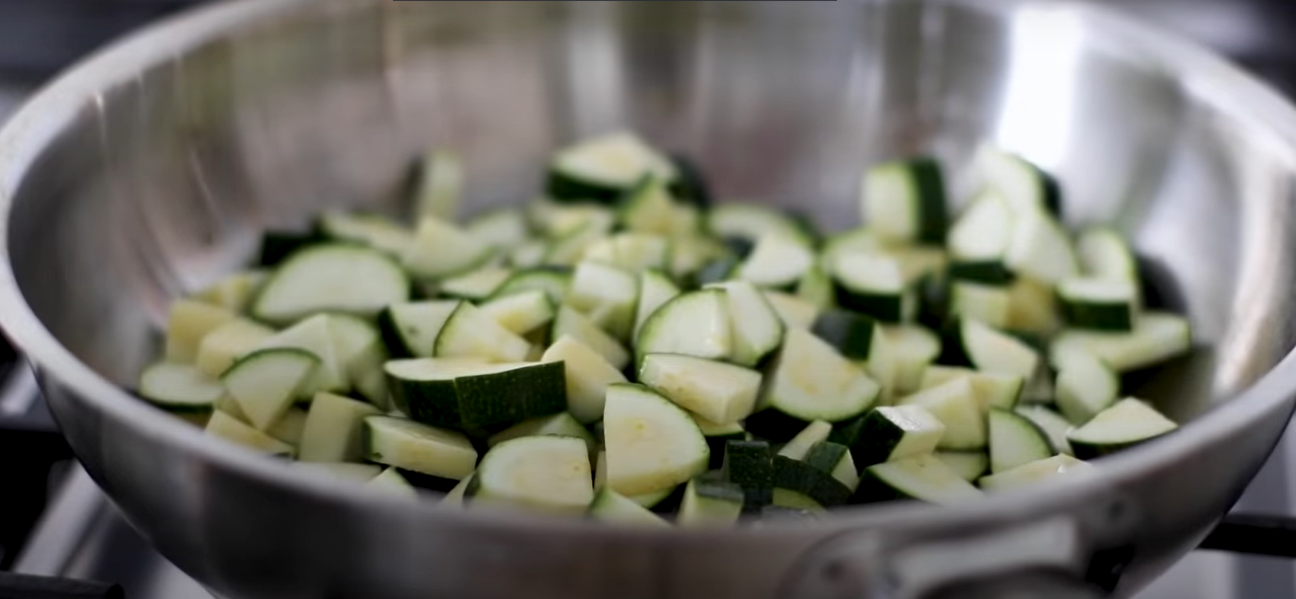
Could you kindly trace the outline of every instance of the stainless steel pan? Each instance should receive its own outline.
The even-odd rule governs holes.
[[[879,3],[518,3],[250,0],[208,8],[143,32],[84,63],[43,91],[0,133],[0,324],[37,365],[49,402],[79,458],[135,525],[183,569],[225,595],[241,598],[441,597],[624,598],[875,598],[1001,594],[1028,588],[1044,596],[1132,591],[1194,545],[1239,493],[1272,448],[1293,410],[1296,364],[1285,358],[1294,343],[1296,111],[1270,90],[1194,46],[1103,11],[1065,3],[902,1]],[[946,510],[913,503],[842,512],[814,523],[717,532],[640,532],[574,522],[445,510],[372,496],[208,439],[122,391],[155,349],[155,333],[168,299],[240,264],[252,251],[260,227],[298,225],[324,206],[393,206],[411,156],[429,143],[457,149],[468,162],[471,210],[524,200],[538,188],[540,160],[563,141],[614,127],[632,127],[659,144],[696,156],[722,194],[807,209],[822,226],[839,229],[856,221],[854,189],[861,166],[880,157],[933,152],[955,170],[981,139],[998,140],[1059,173],[1069,222],[1113,221],[1134,239],[1166,299],[1192,316],[1203,349],[1142,389],[1179,418],[1196,417],[1178,434],[1103,462],[1100,475]]]

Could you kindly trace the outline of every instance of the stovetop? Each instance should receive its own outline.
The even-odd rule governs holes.
[[[76,462],[58,436],[27,365],[0,338],[0,480],[6,480],[4,514],[0,518],[0,571],[118,583],[129,599],[213,599],[213,595],[158,554],[125,520]],[[132,27],[202,0],[0,0],[0,124],[37,83],[96,45]],[[1296,97],[1296,45],[1287,43],[1288,32],[1296,28],[1296,3],[1285,0],[1103,0],[1191,36],[1234,58]],[[1292,559],[1195,550],[1135,599],[1272,599],[1296,597],[1296,563]],[[1296,515],[1296,432],[1289,432],[1233,511]],[[42,460],[6,463],[14,454],[5,447],[32,447],[36,443]]]

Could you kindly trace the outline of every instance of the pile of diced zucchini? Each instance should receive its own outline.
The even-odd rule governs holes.
[[[1017,156],[985,146],[972,165],[983,186],[959,214],[951,214],[941,166],[929,158],[901,160],[869,167],[862,178],[863,227],[825,235],[799,215],[755,204],[712,202],[704,179],[688,161],[661,153],[628,133],[591,138],[559,151],[549,163],[543,199],[458,221],[463,168],[451,154],[432,153],[423,160],[409,224],[381,214],[321,213],[308,233],[267,232],[258,267],[226,278],[171,305],[163,359],[141,373],[139,394],[165,408],[205,421],[206,432],[335,476],[414,496],[416,487],[446,493],[443,503],[465,506],[496,505],[646,525],[727,526],[744,518],[812,516],[826,508],[904,498],[950,504],[1060,476],[1085,473],[1090,459],[1161,436],[1177,427],[1148,403],[1122,394],[1122,374],[1162,363],[1191,349],[1186,319],[1144,307],[1138,263],[1125,239],[1108,227],[1068,231],[1057,218],[1063,203],[1053,178]]]

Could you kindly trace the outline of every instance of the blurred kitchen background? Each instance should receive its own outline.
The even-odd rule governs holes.
[[[112,581],[122,584],[129,599],[205,599],[211,596],[158,556],[124,524],[81,470],[66,460],[66,447],[60,447],[28,371],[0,342],[0,475],[20,470],[30,490],[15,489],[15,478],[5,476],[6,511],[0,511],[0,570]],[[202,2],[198,0],[0,0],[0,123],[39,85],[99,46],[139,26]],[[1217,49],[1296,99],[1296,0],[1099,0]],[[1272,599],[1296,597],[1296,561],[1198,550],[1142,594],[1137,599]],[[1296,434],[1289,434],[1234,511],[1296,515]],[[33,473],[31,463],[15,464],[13,454],[4,450],[4,440],[20,434],[46,434],[51,440],[48,459]]]

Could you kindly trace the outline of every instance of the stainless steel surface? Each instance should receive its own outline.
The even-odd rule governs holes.
[[[1282,360],[1293,344],[1291,183],[1296,179],[1296,113],[1277,95],[1197,48],[1099,10],[1059,3],[978,2],[802,3],[392,3],[375,0],[256,0],[217,7],[143,34],[90,61],[45,90],[0,133],[0,203],[7,267],[0,271],[0,322],[39,367],[50,404],[87,470],[163,554],[210,587],[236,597],[821,597],[908,596],[910,589],[891,589],[891,557],[1051,521],[1067,523],[1075,541],[1073,571],[1098,550],[1128,548],[1132,557],[1116,592],[1128,595],[1181,556],[1236,498],[1276,442],[1291,413],[1296,364]],[[696,155],[723,196],[756,197],[809,210],[824,226],[853,221],[859,167],[879,157],[923,151],[960,166],[979,139],[995,139],[1058,173],[1066,190],[1068,221],[1117,221],[1156,268],[1168,274],[1206,349],[1146,390],[1180,418],[1208,411],[1178,434],[1106,461],[1098,476],[946,510],[913,504],[848,511],[811,525],[717,532],[643,532],[480,512],[448,512],[321,480],[199,436],[120,391],[155,348],[149,327],[160,322],[167,299],[235,266],[250,254],[258,227],[300,223],[324,205],[391,206],[409,158],[428,142],[460,150],[468,164],[471,209],[525,199],[539,184],[537,163],[565,140],[615,126],[633,126],[654,141]]]

